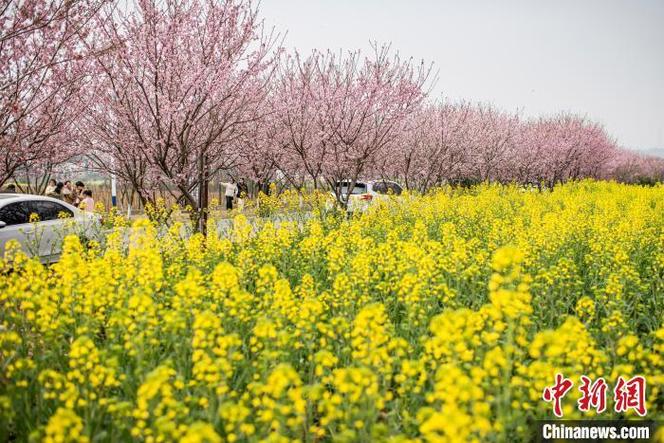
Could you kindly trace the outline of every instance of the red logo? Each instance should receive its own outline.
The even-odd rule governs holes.
[[[583,396],[577,401],[579,411],[580,410],[586,412],[593,408],[599,413],[606,411],[606,398],[607,384],[602,376],[593,383],[592,380],[584,375],[581,378],[582,384],[579,388]]]
[[[645,399],[646,385],[646,381],[644,377],[640,376],[636,376],[626,381],[622,376],[619,376],[614,389],[615,412],[625,412],[630,409],[634,409],[640,416],[645,416],[647,412]]]
[[[573,386],[573,382],[570,380],[565,378],[562,374],[558,373],[556,376],[556,380],[553,386],[544,388],[543,399],[548,402],[553,401],[554,405],[553,408],[554,414],[558,417],[562,417],[563,413],[561,403],[562,399]]]
[[[632,408],[639,416],[645,416],[647,412],[646,403],[646,379],[642,376],[635,376],[628,380],[619,375],[614,388],[614,411],[621,414]],[[593,382],[589,377],[581,375],[581,384],[578,389],[582,395],[577,401],[578,410],[587,412],[594,408],[599,415],[607,409],[607,396],[608,384],[602,376]],[[562,400],[572,388],[574,384],[571,380],[564,377],[561,373],[556,373],[554,385],[546,387],[543,392],[543,399],[547,402],[552,402],[554,415],[559,418],[563,417]]]

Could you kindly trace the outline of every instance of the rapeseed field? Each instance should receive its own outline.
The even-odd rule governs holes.
[[[183,238],[178,223],[167,229],[143,219],[129,229],[119,216],[103,244],[83,243],[76,237],[66,237],[61,260],[49,268],[13,249],[0,263],[0,440],[60,442],[79,441],[211,442],[362,441],[518,441],[533,438],[535,420],[554,418],[554,404],[543,399],[545,388],[553,386],[559,373],[575,383],[560,402],[563,418],[639,418],[636,408],[618,410],[613,389],[618,380],[641,376],[647,381],[644,406],[648,418],[661,418],[664,410],[664,188],[586,181],[557,186],[552,192],[535,192],[514,186],[484,185],[462,191],[445,187],[430,194],[392,197],[348,218],[321,205],[306,217],[276,222],[237,215],[227,233]],[[579,409],[581,377],[608,382],[605,411]]]

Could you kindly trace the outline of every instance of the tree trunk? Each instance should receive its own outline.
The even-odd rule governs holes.
[[[209,207],[209,180],[207,156],[201,154],[199,168],[200,167],[198,204],[199,208],[198,225],[198,231],[205,236],[207,235],[208,205]]]

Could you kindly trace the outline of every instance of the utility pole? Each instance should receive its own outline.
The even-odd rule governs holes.
[[[111,174],[111,201],[112,207],[117,207],[117,190],[116,179],[115,174]]]

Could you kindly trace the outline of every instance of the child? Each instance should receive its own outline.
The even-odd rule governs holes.
[[[79,205],[79,208],[88,212],[93,212],[95,207],[95,205],[94,201],[92,197],[92,191],[88,189],[84,189],[82,195],[82,199]]]

